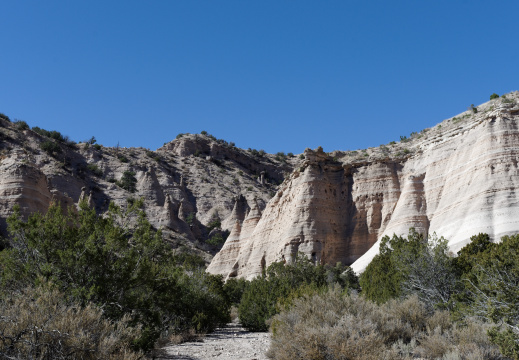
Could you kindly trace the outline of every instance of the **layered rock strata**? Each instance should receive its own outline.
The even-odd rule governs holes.
[[[424,234],[436,233],[448,239],[451,250],[455,252],[468,243],[470,236],[484,231],[497,241],[501,236],[519,231],[519,196],[516,189],[519,185],[518,169],[519,147],[519,107],[511,100],[492,102],[480,106],[477,114],[465,113],[423,133],[404,145],[402,156],[373,159],[371,155],[364,161],[335,160],[321,151],[305,150],[305,161],[282,185],[276,195],[267,205],[260,218],[236,222],[236,230],[210,264],[208,271],[228,277],[236,276],[250,278],[259,275],[264,267],[275,261],[292,261],[299,251],[318,263],[334,264],[339,261],[352,266],[358,272],[362,271],[378,251],[378,242],[385,235],[406,235],[411,227]],[[507,96],[517,98],[517,92]]]

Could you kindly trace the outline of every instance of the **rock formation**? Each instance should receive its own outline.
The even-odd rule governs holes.
[[[285,181],[259,217],[257,213],[244,219],[240,229],[238,219],[233,235],[213,259],[207,271],[230,277],[240,276],[251,278],[261,273],[262,268],[276,260],[291,261],[300,251],[316,262],[334,264],[339,261],[352,266],[358,272],[363,270],[378,251],[378,242],[385,235],[406,235],[411,227],[425,234],[436,232],[448,239],[451,250],[455,252],[465,245],[471,236],[481,232],[487,233],[495,240],[506,234],[519,231],[519,196],[515,188],[519,186],[518,156],[519,152],[519,107],[516,103],[519,93],[508,94],[507,99],[494,101],[481,105],[478,113],[466,112],[420,134],[414,134],[412,139],[391,146],[392,152],[386,148],[370,149],[361,157],[352,158],[346,154],[339,160],[321,151],[305,150],[305,161]]]
[[[95,144],[77,144],[53,138],[40,129],[20,130],[16,124],[0,118],[0,234],[6,236],[6,219],[17,204],[25,217],[36,211],[44,213],[52,201],[72,210],[81,198],[100,214],[106,211],[110,201],[124,207],[130,198],[143,198],[145,211],[154,228],[162,228],[165,238],[172,246],[197,252],[209,261],[219,248],[206,242],[212,235],[230,233],[220,252],[214,257],[207,271],[229,277],[254,277],[273,261],[291,262],[300,251],[317,263],[334,264],[339,261],[361,272],[378,251],[378,242],[385,235],[406,235],[411,227],[422,233],[436,233],[447,238],[454,252],[469,242],[469,236],[486,231],[494,240],[519,230],[519,198],[517,194],[519,142],[519,93],[515,92],[479,106],[477,113],[471,109],[434,127],[379,147],[358,151],[324,153],[322,149],[306,150],[303,157],[281,157],[253,150],[244,150],[210,135],[182,134],[156,151],[139,148],[106,147]],[[208,226],[217,214],[222,223],[220,227]],[[41,145],[50,141],[55,143],[51,150]],[[123,173],[130,184],[122,184]]]
[[[60,203],[64,209],[76,208],[79,201],[84,200],[99,213],[106,211],[110,202],[125,207],[128,198],[143,198],[147,217],[155,228],[162,228],[165,239],[173,246],[194,251],[209,260],[218,248],[205,243],[210,233],[205,227],[215,212],[223,219],[232,217],[243,222],[248,205],[241,193],[256,197],[261,206],[265,205],[277,188],[277,184],[265,182],[261,185],[256,179],[259,174],[268,174],[276,183],[281,182],[285,173],[290,173],[298,159],[294,157],[287,162],[277,161],[274,155],[266,154],[259,156],[250,151],[243,150],[209,135],[199,135],[185,134],[154,152],[141,148],[104,147],[96,144],[75,143],[50,138],[40,129],[19,131],[16,123],[0,119],[0,234],[6,236],[6,220],[15,205],[19,205],[23,216],[36,212],[45,213],[52,201]],[[120,181],[125,173],[133,175],[127,178],[133,181],[134,192],[128,191]],[[41,145],[46,142],[54,142],[59,149],[48,153]],[[234,227],[234,220],[222,223],[221,233]],[[234,199],[239,199],[236,205]]]

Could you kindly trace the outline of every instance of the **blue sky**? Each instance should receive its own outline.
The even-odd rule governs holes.
[[[0,33],[0,112],[48,130],[58,130],[77,142],[94,136],[104,146],[142,146],[153,150],[174,139],[178,133],[196,133],[205,130],[240,147],[299,153],[307,147],[323,146],[324,151],[357,149],[380,145],[430,126],[465,110],[470,105],[485,102],[493,92],[500,94],[519,89],[517,27],[518,1],[308,1],[304,0],[180,1],[36,1],[1,1],[2,29]]]

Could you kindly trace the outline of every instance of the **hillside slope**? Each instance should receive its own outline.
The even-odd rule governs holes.
[[[47,131],[36,127],[31,129],[23,122],[10,122],[6,116],[1,116],[0,124],[0,232],[6,236],[6,220],[15,205],[19,205],[24,216],[36,211],[45,212],[52,200],[58,202],[65,207],[75,207],[80,199],[84,198],[100,213],[104,213],[111,202],[124,206],[129,198],[143,198],[146,212],[151,223],[157,228],[162,228],[166,239],[175,247],[194,251],[202,255],[209,261],[222,245],[209,245],[206,241],[219,233],[223,239],[230,227],[227,219],[231,214],[237,198],[243,202],[243,212],[248,211],[248,202],[264,208],[283,180],[284,175],[291,172],[300,158],[266,154],[253,150],[246,151],[208,134],[203,135],[181,134],[174,140],[155,151],[139,148],[106,147],[96,144],[94,140],[76,144],[68,140],[56,131]]]

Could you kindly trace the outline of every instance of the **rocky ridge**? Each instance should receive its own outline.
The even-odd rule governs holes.
[[[493,100],[446,120],[434,127],[379,147],[361,151],[324,153],[321,149],[305,151],[304,160],[282,184],[276,194],[261,212],[255,205],[244,219],[237,218],[228,239],[219,253],[213,259],[207,271],[228,277],[242,277],[251,278],[260,274],[264,268],[274,261],[292,261],[298,252],[304,253],[316,262],[334,264],[339,261],[352,266],[358,272],[363,270],[378,251],[378,242],[385,235],[406,235],[411,227],[425,234],[436,233],[448,239],[452,251],[457,251],[469,241],[469,237],[483,231],[497,241],[501,236],[519,231],[519,197],[516,192],[519,170],[517,164],[519,152],[519,92],[512,92],[504,97]]]
[[[154,151],[142,148],[107,147],[96,144],[94,139],[78,144],[73,143],[57,132],[51,132],[37,128],[30,129],[24,121],[11,122],[4,115],[0,119],[0,232],[6,236],[6,220],[15,205],[19,205],[23,215],[46,211],[51,202],[58,202],[65,208],[75,207],[80,199],[84,199],[101,214],[106,211],[110,201],[125,207],[128,198],[143,198],[146,212],[150,221],[155,228],[162,229],[166,240],[174,247],[197,252],[209,261],[222,245],[206,243],[214,234],[221,234],[223,239],[234,223],[225,219],[242,215],[233,214],[234,199],[239,198],[242,204],[241,213],[248,211],[248,203],[253,202],[262,209],[276,191],[284,176],[292,171],[300,159],[292,156],[266,154],[251,149],[247,151],[207,134],[179,134],[177,138]]]

